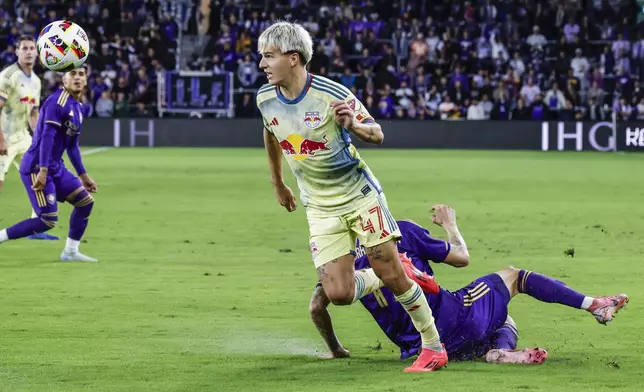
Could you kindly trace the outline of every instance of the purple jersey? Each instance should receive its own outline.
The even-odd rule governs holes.
[[[453,292],[442,289],[438,295],[425,294],[435,319],[436,326],[451,359],[464,358],[501,326],[507,317],[507,306],[509,295],[503,285],[503,281],[495,275],[483,277],[463,289]],[[362,298],[361,302],[391,341],[401,349],[401,359],[416,355],[421,343],[420,337],[407,313],[387,288],[382,288]],[[417,269],[433,275],[429,261],[443,262],[451,249],[448,242],[431,237],[429,231],[411,221],[398,221],[403,238],[398,243],[399,253],[406,253]],[[358,254],[355,263],[356,270],[371,267],[363,249],[357,246]],[[485,295],[485,301],[478,301]]]
[[[89,115],[89,107],[79,103],[66,89],[61,89],[46,99],[40,110],[40,114],[33,138],[31,146],[22,159],[20,169],[21,173],[26,174],[35,173],[42,167],[47,167],[51,176],[55,176],[64,166],[62,155],[66,150],[71,163],[79,175],[85,173],[80,154],[79,140],[83,119]]]

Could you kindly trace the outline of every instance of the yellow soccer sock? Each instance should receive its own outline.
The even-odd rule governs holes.
[[[355,302],[367,295],[372,293],[378,289],[384,286],[383,282],[377,277],[373,269],[369,268],[370,269],[357,270],[354,275],[355,283],[355,293],[353,302]]]
[[[416,329],[420,332],[422,341],[422,346],[429,349],[440,352],[442,348],[439,335],[435,325],[434,318],[431,310],[421,288],[414,282],[411,288],[406,292],[396,298],[408,313]]]

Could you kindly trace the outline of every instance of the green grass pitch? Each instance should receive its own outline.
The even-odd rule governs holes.
[[[416,151],[368,150],[362,154],[384,186],[391,210],[397,219],[410,218],[428,227],[431,203],[445,203],[454,207],[473,260],[465,270],[439,266],[435,270],[443,287],[457,289],[479,276],[511,265],[549,274],[590,295],[629,293],[632,303],[606,328],[586,313],[521,297],[512,302],[510,310],[521,332],[519,345],[547,347],[550,355],[544,366],[530,367],[489,365],[481,362],[455,363],[435,374],[411,375],[401,372],[411,361],[400,362],[398,352],[360,305],[331,309],[340,340],[354,353],[349,360],[320,360],[315,357],[325,348],[308,316],[308,300],[317,280],[308,249],[308,232],[303,208],[290,215],[276,204],[268,176],[265,153],[259,149],[118,149],[84,157],[86,166],[100,187],[83,251],[100,259],[98,265],[58,263],[62,242],[17,241],[0,245],[0,391],[393,391],[642,391],[644,353],[641,342],[643,278],[644,192],[642,155],[567,153]],[[10,172],[0,202],[0,228],[29,216],[29,204],[15,171]],[[54,234],[65,238],[70,208],[64,206]],[[575,249],[574,258],[563,255],[567,249]]]

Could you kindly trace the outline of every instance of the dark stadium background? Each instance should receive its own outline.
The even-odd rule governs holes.
[[[92,69],[88,97],[94,105],[93,117],[156,117],[157,71],[183,69],[235,73],[235,117],[257,117],[253,93],[265,80],[257,66],[256,40],[262,29],[278,18],[301,21],[316,39],[315,55],[309,69],[338,81],[354,91],[377,118],[429,119],[602,120],[616,114],[618,120],[644,120],[644,91],[640,81],[644,75],[644,36],[639,22],[642,2],[612,0],[522,1],[328,1],[306,0],[253,1],[161,0],[19,1],[3,0],[0,15],[0,62],[3,67],[16,60],[13,45],[21,33],[36,35],[45,24],[65,17],[82,25],[91,36],[92,52],[88,62]],[[44,80],[45,95],[59,87],[61,77],[37,67]]]

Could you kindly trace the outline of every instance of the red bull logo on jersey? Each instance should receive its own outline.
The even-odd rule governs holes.
[[[36,100],[34,97],[30,96],[26,96],[24,97],[20,97],[18,102],[26,104],[34,105],[36,104]]]
[[[321,124],[321,118],[319,112],[306,112],[304,117],[304,121],[303,121],[306,126],[310,128],[314,128]]]
[[[325,135],[322,142],[304,138],[302,136],[295,134],[291,134],[279,143],[285,154],[296,160],[303,160],[311,156],[315,156],[318,152],[330,150],[331,149],[327,147],[328,141]]]

